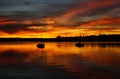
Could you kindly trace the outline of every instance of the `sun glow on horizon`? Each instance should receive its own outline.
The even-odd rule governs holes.
[[[3,8],[0,11],[1,11],[0,16],[0,38],[55,38],[58,36],[66,37],[85,36],[94,35],[107,34],[105,35],[112,34],[120,34],[120,22],[118,1],[112,0],[96,1],[94,0],[90,2],[86,0],[85,2],[83,1],[72,3],[66,3],[63,5],[62,6],[58,5],[49,5],[41,6],[41,8],[37,7],[39,6],[34,6],[30,4],[29,5],[28,7],[22,5],[20,6],[16,6],[16,8],[15,8],[11,5],[12,6],[7,5],[11,8],[8,8],[5,6],[3,6],[7,8]],[[25,9],[20,9],[21,8],[22,8],[25,7]],[[27,8],[29,9],[26,10],[26,7]],[[71,6],[71,7],[69,6],[70,4]],[[18,11],[19,8],[20,11]],[[114,10],[113,8],[114,5]]]

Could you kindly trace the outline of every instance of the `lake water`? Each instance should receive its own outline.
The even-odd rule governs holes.
[[[106,43],[88,42],[84,43],[84,47],[77,47],[75,46],[75,42],[44,42],[45,46],[45,48],[37,48],[37,46],[35,46],[39,43],[29,42],[23,42],[9,43],[5,43],[1,42],[0,45],[0,79],[120,79],[120,44],[116,43]]]

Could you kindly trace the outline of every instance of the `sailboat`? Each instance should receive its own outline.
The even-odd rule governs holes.
[[[79,42],[74,45],[77,47],[84,47],[84,44],[80,42]],[[81,37],[81,32],[80,35]]]
[[[84,47],[84,44],[79,42],[74,45],[77,47]]]
[[[40,48],[44,48],[45,46],[45,44],[41,43],[36,45],[38,46],[36,47]]]
[[[41,48],[45,48],[45,44],[43,43],[41,43],[36,45],[38,46],[36,47]],[[41,36],[42,38],[42,34],[41,32]]]

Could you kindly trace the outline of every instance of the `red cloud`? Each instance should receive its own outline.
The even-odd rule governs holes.
[[[18,22],[19,21],[15,21],[8,19],[10,18],[0,18],[0,25],[4,25],[13,24],[17,24]]]
[[[120,18],[116,18],[118,17],[114,18],[106,18],[100,19],[96,21],[91,21],[80,26],[91,26],[104,25],[116,24],[120,24]]]
[[[118,1],[116,0],[92,0],[94,1],[89,2],[91,1],[84,2],[80,3],[82,2],[78,3],[75,3],[73,7],[75,7],[73,9],[68,11],[64,13],[61,17],[70,19],[72,17],[76,15],[84,12],[89,10],[102,8],[107,7],[118,4]]]
[[[0,22],[8,20],[8,18],[1,18],[0,16]]]

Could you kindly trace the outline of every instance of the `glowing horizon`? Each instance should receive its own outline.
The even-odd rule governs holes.
[[[110,0],[99,1],[91,0],[86,0],[82,1],[76,0],[66,0],[65,2],[61,2],[64,0],[50,2],[47,0],[44,1],[44,2],[36,0],[32,0],[28,3],[30,4],[26,4],[27,0],[21,1],[17,0],[12,0],[14,1],[9,3],[5,0],[1,0],[0,3],[0,38],[54,38],[58,36],[62,36],[67,37],[72,36],[79,36],[80,34],[86,36],[92,35],[107,34],[120,34],[120,5],[120,1]]]

